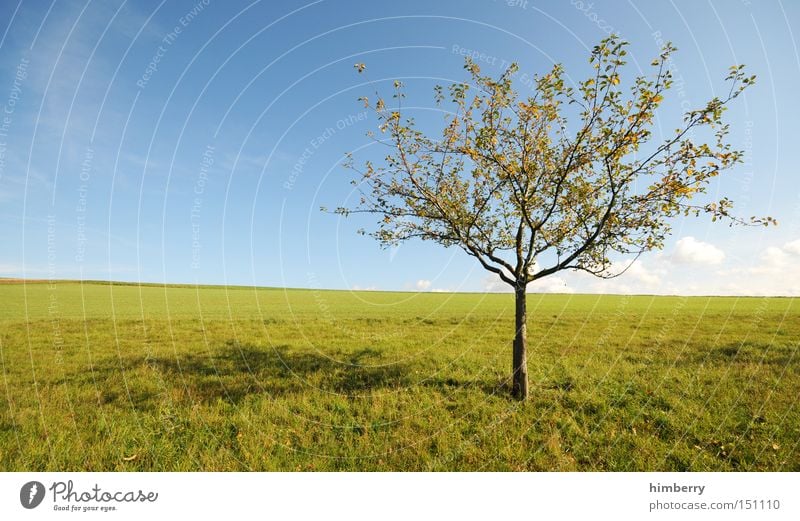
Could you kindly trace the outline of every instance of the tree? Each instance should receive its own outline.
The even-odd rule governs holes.
[[[459,247],[513,288],[515,297],[515,334],[513,344],[512,395],[520,400],[528,397],[526,334],[526,288],[531,282],[564,270],[578,270],[608,279],[624,272],[614,268],[614,258],[636,258],[645,251],[662,248],[673,217],[709,215],[712,221],[725,220],[731,224],[766,225],[776,222],[771,217],[742,219],[731,214],[731,200],[697,202],[714,177],[742,160],[743,152],[732,149],[725,139],[730,127],[721,118],[728,104],[756,80],[739,65],[730,68],[728,93],[684,114],[678,128],[665,141],[654,142],[652,131],[656,112],[672,84],[670,61],[675,48],[669,43],[652,63],[653,73],[636,77],[626,92],[622,87],[627,43],[614,36],[602,40],[590,53],[591,77],[568,87],[561,64],[534,79],[533,95],[522,99],[513,84],[518,68],[514,63],[496,79],[482,75],[479,66],[468,59],[465,64],[473,83],[454,83],[446,89],[435,87],[436,104],[449,104],[441,139],[432,139],[402,114],[403,84],[395,80],[394,109],[376,92],[376,99],[359,98],[376,115],[390,151],[381,166],[367,160],[363,168],[356,167],[351,155],[346,164],[359,174],[352,182],[361,193],[357,207],[336,209],[337,214],[368,213],[380,216],[377,229],[370,233],[386,247],[414,238]],[[361,74],[365,64],[355,64]]]

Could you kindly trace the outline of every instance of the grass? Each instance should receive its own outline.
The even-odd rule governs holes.
[[[800,303],[795,299],[558,295],[529,295],[529,367],[533,399],[524,404],[509,400],[505,381],[510,371],[513,300],[510,295],[393,293],[203,287],[175,287],[60,282],[0,285],[0,471],[217,470],[587,470],[800,471]]]

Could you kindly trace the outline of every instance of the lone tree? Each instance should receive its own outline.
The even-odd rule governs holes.
[[[413,120],[402,115],[403,83],[395,81],[392,109],[377,92],[375,99],[360,98],[367,108],[374,110],[391,151],[380,166],[367,161],[363,168],[355,167],[351,156],[346,164],[359,174],[353,182],[362,195],[355,208],[337,208],[336,214],[368,213],[380,216],[378,228],[370,234],[387,247],[414,237],[460,248],[514,289],[516,303],[512,395],[520,400],[528,397],[526,338],[526,288],[531,282],[564,270],[580,270],[606,279],[622,274],[611,265],[613,257],[636,257],[646,251],[662,248],[673,216],[709,214],[712,221],[725,220],[731,224],[766,225],[776,222],[771,217],[742,219],[731,214],[731,200],[696,202],[696,196],[705,192],[712,178],[742,160],[743,152],[732,148],[725,140],[729,130],[722,117],[727,105],[756,80],[739,65],[730,68],[728,93],[684,114],[678,128],[664,141],[652,139],[655,113],[672,84],[670,60],[675,48],[669,43],[652,63],[653,74],[636,77],[626,91],[621,86],[627,43],[612,35],[593,48],[588,61],[593,69],[589,79],[568,87],[561,64],[534,80],[533,95],[523,99],[512,84],[519,67],[514,63],[496,79],[482,75],[479,66],[467,58],[465,68],[470,72],[474,96],[469,83],[454,83],[447,88],[435,87],[436,103],[449,103],[441,139],[431,138],[416,128]],[[366,67],[360,63],[355,66],[360,74]]]

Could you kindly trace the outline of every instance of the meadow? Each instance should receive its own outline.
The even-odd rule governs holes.
[[[522,404],[507,397],[514,315],[512,295],[363,292],[57,282],[51,284],[7,282],[0,287],[0,471],[242,471],[246,470],[695,471],[800,471],[800,304],[797,299],[529,294],[530,401]]]

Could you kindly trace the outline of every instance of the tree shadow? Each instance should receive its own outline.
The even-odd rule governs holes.
[[[237,405],[252,395],[264,395],[274,398],[313,391],[355,396],[377,389],[403,388],[409,384],[407,363],[381,363],[381,352],[371,346],[330,356],[314,351],[293,349],[288,346],[263,347],[229,341],[222,346],[197,353],[179,353],[173,356],[132,356],[96,361],[89,372],[85,370],[70,374],[54,383],[75,383],[97,385],[100,404],[133,405],[138,409],[148,409],[167,393],[196,402],[215,403],[221,400]]]
[[[131,356],[101,360],[94,363],[91,370],[72,373],[55,383],[96,384],[101,405],[133,406],[138,410],[153,409],[166,399],[213,404],[221,401],[238,405],[254,395],[275,399],[291,395],[327,393],[355,399],[376,393],[396,392],[415,387],[423,387],[447,393],[459,390],[479,390],[488,395],[505,395],[508,391],[506,382],[481,379],[469,381],[450,377],[440,372],[427,375],[408,363],[386,360],[381,350],[367,346],[358,349],[334,352],[329,355],[315,350],[293,348],[286,345],[265,347],[228,340],[221,346],[197,353],[177,353],[172,356]]]
[[[367,361],[374,361],[381,352],[368,346],[351,352],[329,356],[319,352],[291,349],[286,345],[266,348],[229,341],[224,347],[204,355],[189,355],[173,358],[160,358],[149,361],[164,374],[182,378],[191,397],[206,402],[221,399],[235,403],[239,403],[251,394],[263,394],[273,398],[312,391],[344,395],[351,397],[365,394],[375,389],[401,388],[407,385],[408,366],[396,363],[368,365]]]
[[[734,343],[716,347],[704,352],[696,354],[691,360],[692,364],[701,363],[722,365],[739,364],[751,364],[783,367],[800,364],[800,346],[775,343]]]

